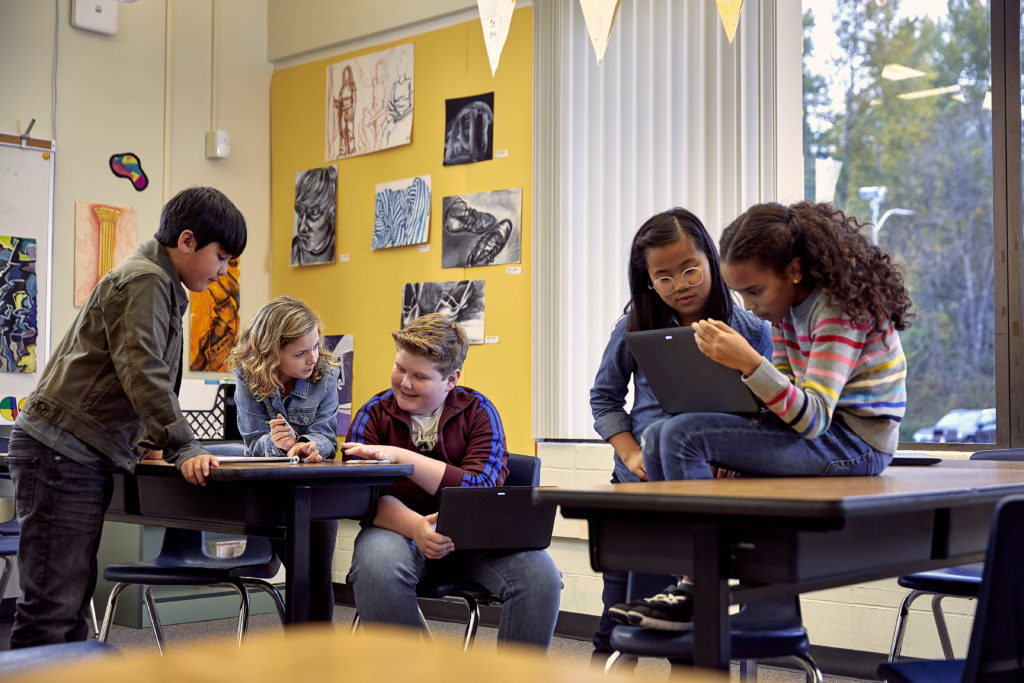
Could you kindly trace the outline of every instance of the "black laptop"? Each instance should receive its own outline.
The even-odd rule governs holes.
[[[504,487],[449,487],[441,489],[436,531],[452,539],[456,550],[527,549],[543,549],[550,545],[556,505],[535,505],[532,501],[533,486],[509,486]]]
[[[759,411],[759,402],[742,381],[740,372],[715,362],[703,354],[697,346],[692,327],[674,327],[670,328],[625,333],[625,342],[651,387],[662,408],[669,414],[694,412],[755,413]]]

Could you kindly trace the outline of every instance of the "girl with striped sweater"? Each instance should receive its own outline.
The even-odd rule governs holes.
[[[742,336],[721,321],[703,320],[693,323],[699,348],[711,359],[742,372],[744,382],[768,409],[757,418],[725,414],[695,413],[677,415],[660,424],[660,448],[644,453],[648,480],[710,479],[712,465],[752,476],[850,476],[879,474],[889,463],[898,443],[898,430],[905,408],[906,362],[898,332],[908,327],[912,306],[899,266],[861,234],[859,221],[828,204],[802,202],[788,207],[774,203],[755,205],[726,228],[720,240],[722,274],[729,287],[741,295],[746,308],[772,324],[773,350],[771,362],[760,355]],[[685,581],[630,607],[630,623],[672,630],[688,629],[691,606]]]

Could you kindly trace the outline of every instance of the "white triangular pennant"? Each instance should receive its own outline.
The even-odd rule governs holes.
[[[729,42],[732,43],[735,35],[743,2],[743,0],[716,0],[716,4],[720,15],[721,20]]]
[[[587,29],[595,51],[598,63],[600,64],[605,53],[619,4],[619,0],[580,0],[580,4],[584,17]]]
[[[501,53],[507,37],[511,20],[515,7],[516,0],[477,0],[485,42],[493,77],[498,66]]]

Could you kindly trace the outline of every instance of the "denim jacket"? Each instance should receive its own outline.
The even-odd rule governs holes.
[[[295,431],[298,441],[313,441],[324,460],[334,457],[337,450],[338,379],[341,369],[337,366],[327,366],[320,381],[316,382],[305,379],[297,379],[291,394],[283,400],[279,390],[275,389],[273,394],[259,402],[245,383],[239,371],[235,370],[236,382],[235,401],[238,409],[237,416],[238,427],[246,446],[247,454],[255,457],[278,456],[285,453],[272,442],[268,421],[280,414],[284,416]]]
[[[203,452],[180,408],[177,397],[182,372],[182,317],[188,305],[187,294],[168,253],[154,240],[148,240],[100,280],[48,362],[38,384],[26,402],[24,412],[78,438],[122,468],[132,470],[148,447],[164,450],[164,459],[180,465],[184,460]]]
[[[649,384],[626,345],[624,337],[627,326],[627,319],[624,315],[616,322],[605,350],[590,395],[590,401],[595,429],[602,439],[606,440],[615,434],[625,431],[630,431],[639,444],[644,430],[654,421],[669,416],[662,409]],[[771,328],[769,324],[738,306],[734,306],[729,325],[739,333],[763,356],[770,359],[772,352]],[[631,377],[634,384],[633,406],[629,413],[625,409],[625,402]]]

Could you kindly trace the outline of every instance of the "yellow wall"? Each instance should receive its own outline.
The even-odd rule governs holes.
[[[271,295],[289,294],[303,298],[322,316],[326,334],[354,334],[354,410],[373,394],[387,387],[395,350],[389,332],[399,326],[403,285],[408,282],[485,279],[485,336],[499,338],[497,343],[470,346],[461,384],[483,391],[501,411],[511,451],[534,454],[531,430],[531,316],[533,48],[532,6],[516,10],[496,75],[492,78],[479,20],[471,21],[397,41],[276,71],[271,84]],[[294,210],[295,172],[328,165],[324,156],[326,71],[329,64],[410,42],[415,44],[412,144],[333,162],[338,170],[337,254],[350,257],[347,262],[303,267],[289,266]],[[506,274],[506,265],[441,269],[441,209],[443,196],[522,187],[522,274]],[[418,245],[371,251],[376,183],[430,174],[432,199],[429,249],[423,253]],[[446,99],[494,91],[494,151],[508,150],[507,157],[473,164],[445,167],[442,163]]]

